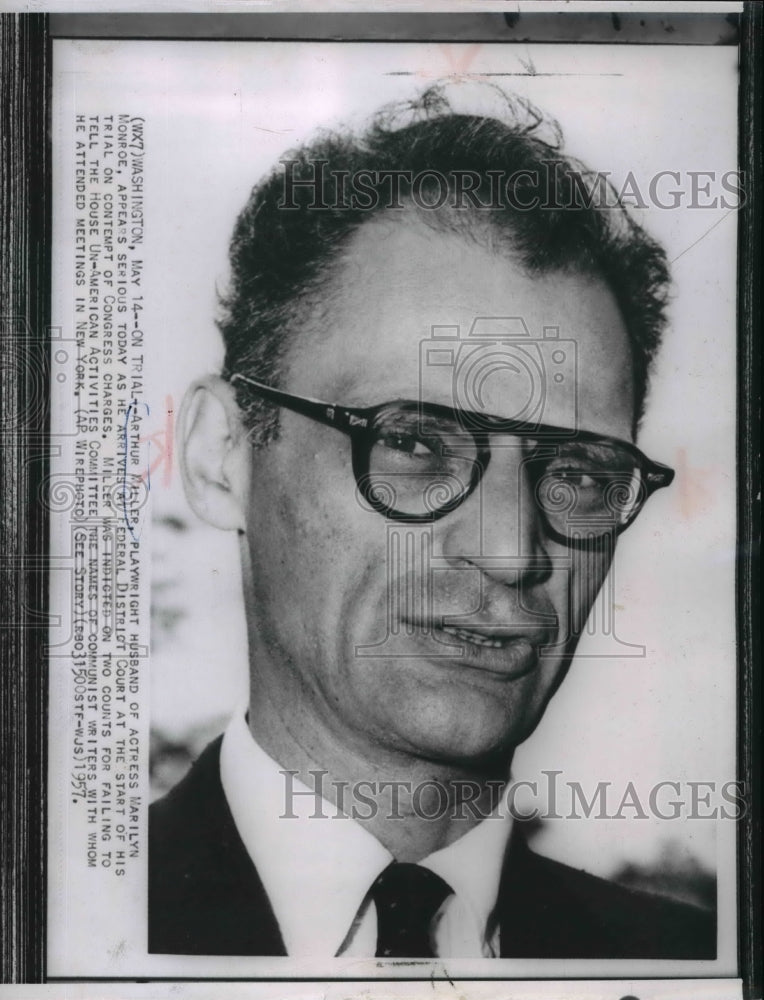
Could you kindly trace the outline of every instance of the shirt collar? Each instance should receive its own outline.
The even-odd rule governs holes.
[[[236,827],[266,889],[289,955],[327,957],[338,953],[374,879],[392,862],[392,855],[373,835],[319,794],[286,772],[253,740],[243,709],[235,714],[224,736],[221,751],[221,781]],[[469,910],[482,933],[491,932],[487,926],[496,901],[502,864],[512,822],[503,801],[501,807],[455,842],[418,862],[443,878]]]
[[[430,869],[446,881],[471,912],[472,917],[482,936],[488,940],[492,932],[489,922],[496,903],[505,854],[512,827],[512,818],[504,796],[496,809],[459,839],[421,860],[419,864]]]
[[[226,731],[221,750],[221,781],[237,829],[263,883],[276,916],[288,955],[333,957],[339,949],[372,882],[391,861],[393,856],[368,831],[292,776],[283,774],[281,767],[254,741],[242,711],[235,715]]]

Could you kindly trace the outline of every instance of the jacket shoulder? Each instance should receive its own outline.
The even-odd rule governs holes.
[[[506,939],[507,954],[516,957],[607,958],[707,960],[716,958],[716,921],[713,913],[696,906],[665,897],[627,888],[536,854],[527,848],[517,851],[508,876],[503,883],[500,898],[503,952]]]
[[[222,736],[207,747],[185,778],[166,795],[151,806],[149,812],[149,953],[175,954],[284,955],[284,948],[279,929],[265,890],[238,833],[222,787],[219,761]]]

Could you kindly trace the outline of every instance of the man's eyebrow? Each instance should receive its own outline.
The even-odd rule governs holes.
[[[347,376],[339,381],[330,393],[333,398],[324,401],[351,407],[370,407],[400,400],[433,404],[439,402],[430,398],[420,399],[421,393],[417,383],[399,383],[391,387],[380,388],[378,383],[363,381],[359,382],[355,376]],[[448,406],[452,404],[452,399],[443,400],[442,405]]]

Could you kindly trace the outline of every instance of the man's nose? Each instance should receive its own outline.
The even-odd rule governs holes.
[[[463,504],[436,525],[435,552],[453,566],[469,564],[493,580],[507,586],[532,585],[548,578],[552,565],[548,551],[543,519],[537,505],[528,460],[516,439],[508,443],[503,440],[492,444],[491,460],[478,486]]]

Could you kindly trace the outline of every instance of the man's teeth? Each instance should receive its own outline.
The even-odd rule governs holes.
[[[495,648],[501,648],[505,646],[509,640],[508,638],[499,639],[487,637],[484,635],[462,628],[444,625],[442,630],[460,640],[481,646],[485,646]]]

